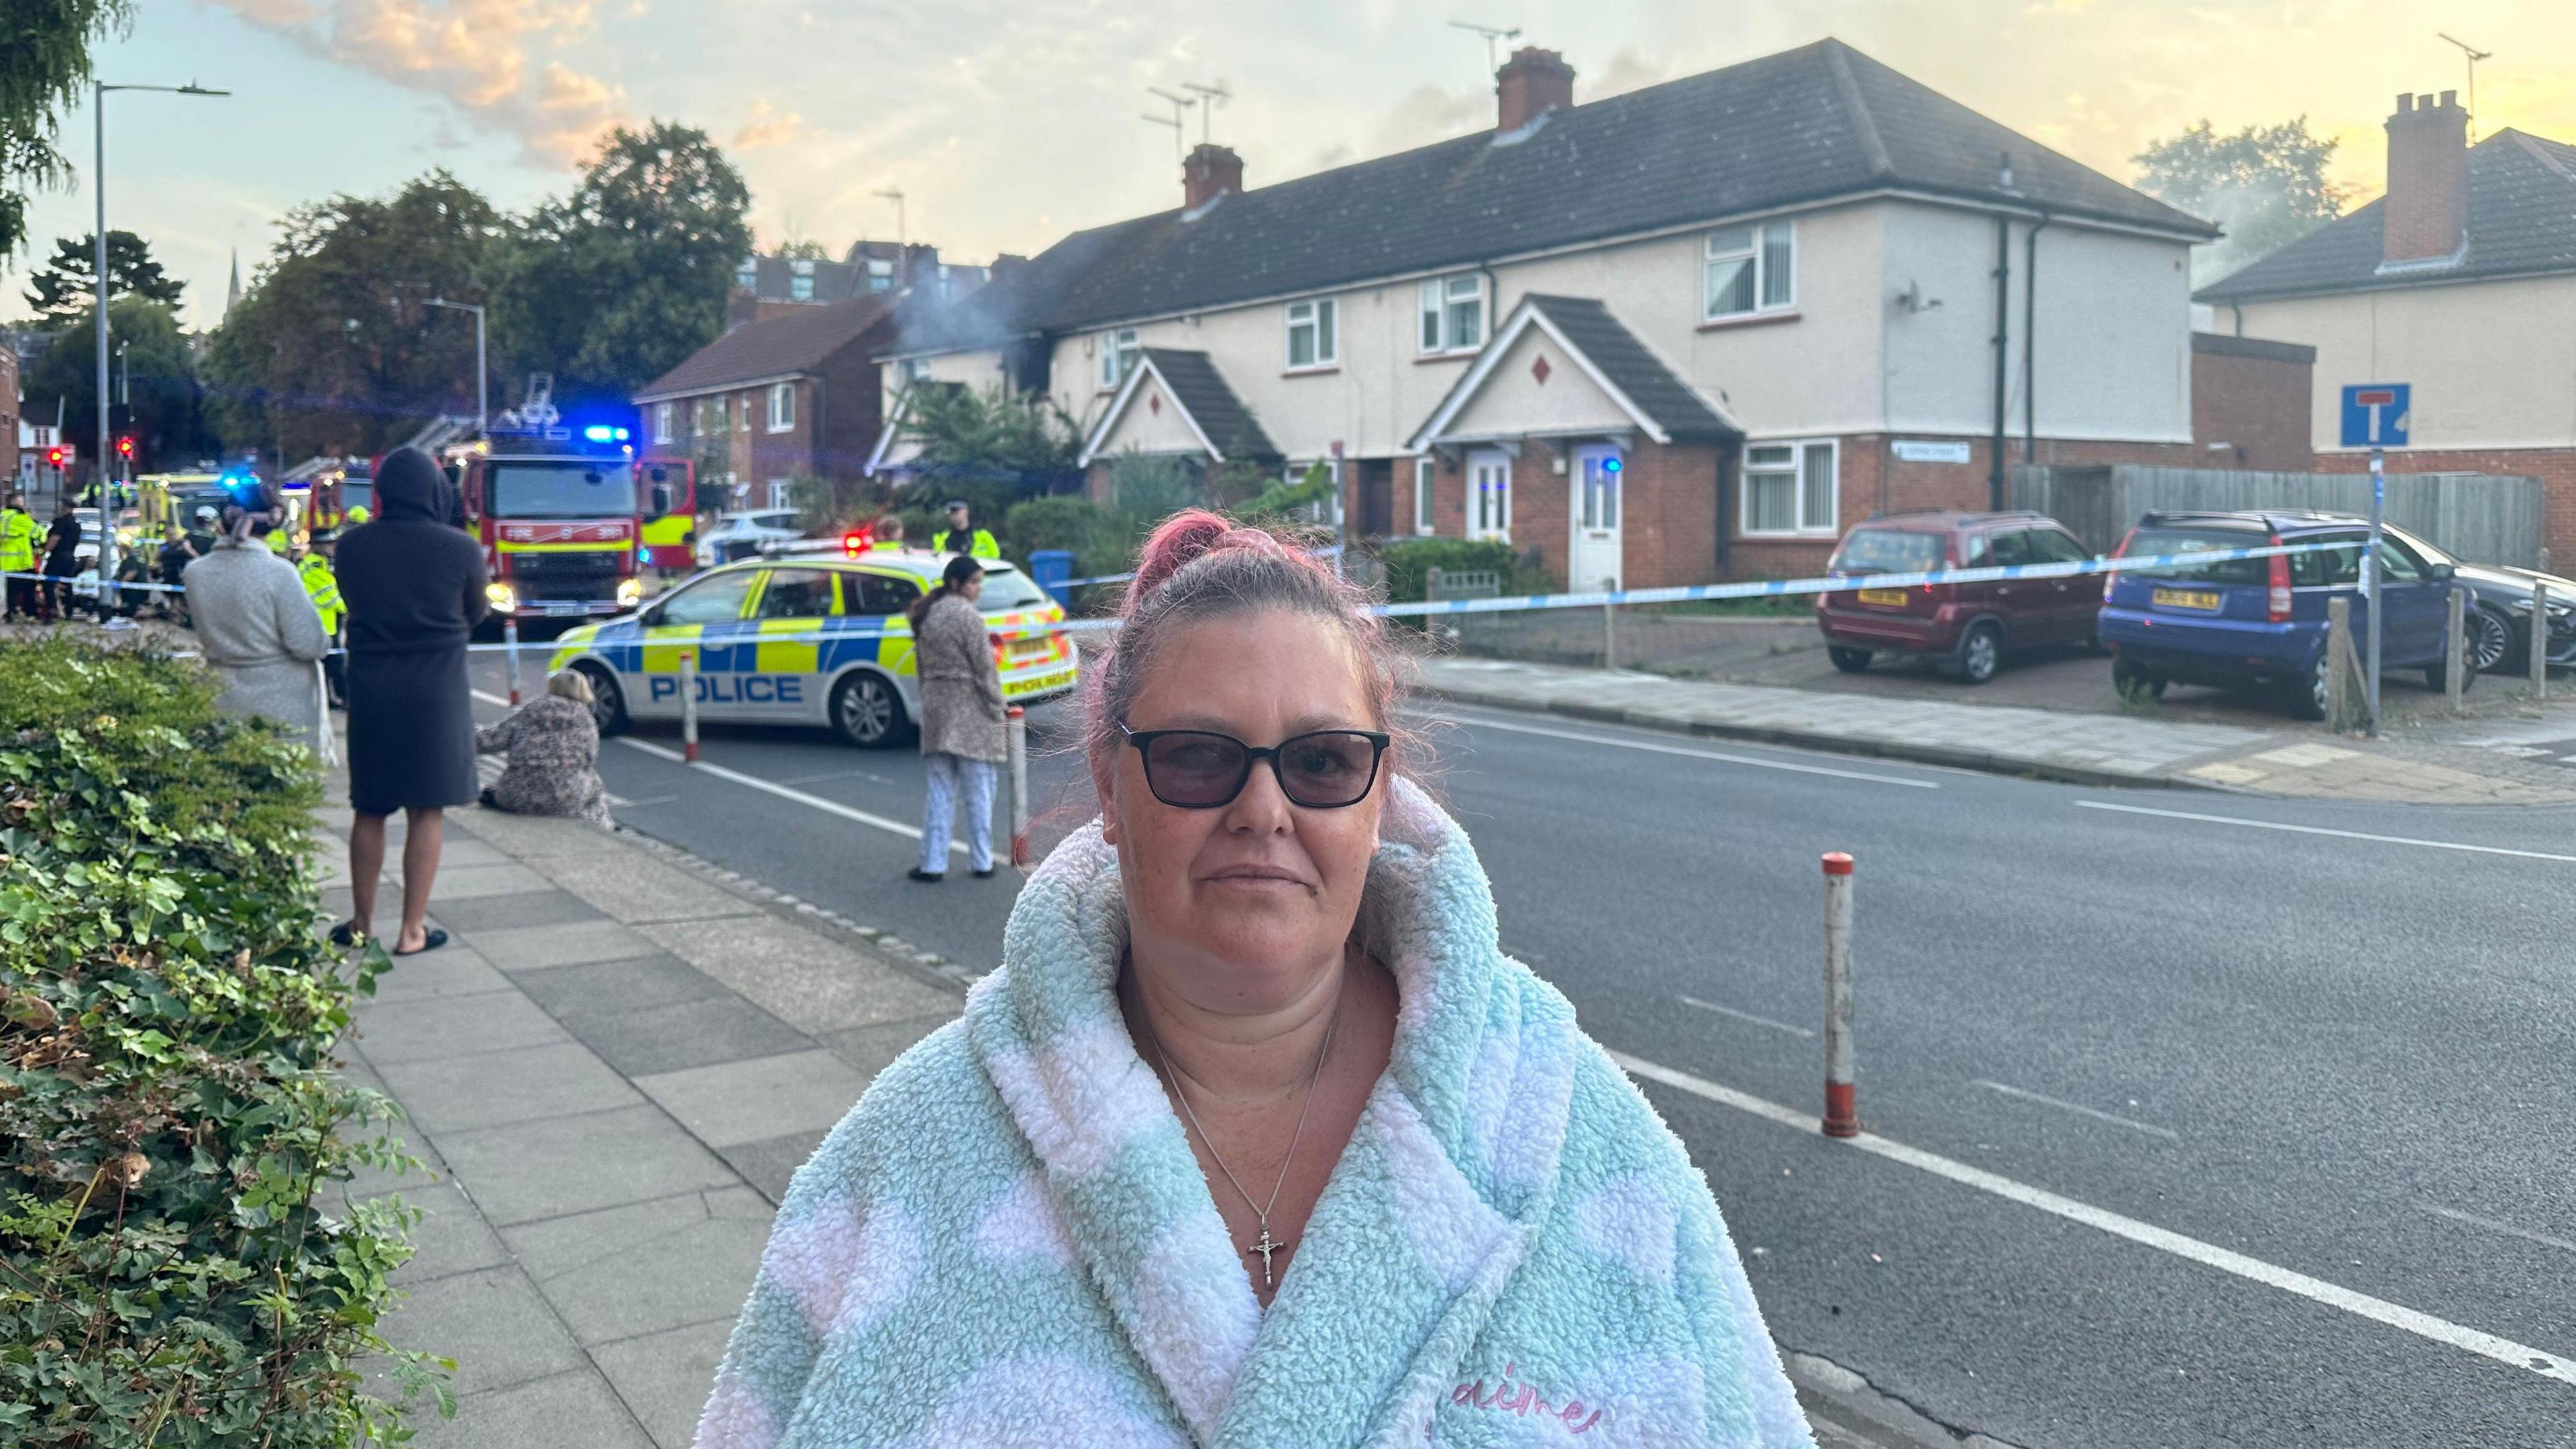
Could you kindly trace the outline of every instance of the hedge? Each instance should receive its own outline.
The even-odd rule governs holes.
[[[353,991],[371,991],[380,951],[346,969],[318,938],[312,812],[320,797],[311,754],[268,728],[219,717],[204,672],[174,659],[53,643],[0,647],[0,1442],[57,1449],[138,1449],[142,1446],[337,1446],[408,1441],[401,1408],[363,1393],[360,1359],[384,1354],[407,1400],[426,1388],[449,1413],[448,1361],[392,1352],[377,1330],[420,1213],[389,1197],[351,1203],[338,1187],[362,1167],[412,1168],[379,1127],[395,1110],[382,1095],[348,1085],[333,1070]]]
[[[1510,544],[1500,542],[1430,537],[1387,541],[1376,548],[1379,559],[1386,569],[1389,602],[1420,602],[1426,598],[1426,570],[1435,567],[1448,571],[1492,571],[1497,574],[1501,593],[1508,595],[1546,589],[1547,581],[1541,572],[1527,568]]]

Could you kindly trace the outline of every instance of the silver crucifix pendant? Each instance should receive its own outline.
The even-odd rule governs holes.
[[[1258,1254],[1262,1260],[1265,1288],[1276,1287],[1272,1270],[1272,1254],[1286,1248],[1287,1243],[1273,1239],[1265,1222],[1261,1227],[1260,1237],[1245,1249],[1247,1254]]]

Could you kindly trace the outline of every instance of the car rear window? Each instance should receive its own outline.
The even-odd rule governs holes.
[[[1943,534],[1886,528],[1859,528],[1846,537],[1829,566],[1831,570],[1858,573],[1902,573],[1925,572],[1939,568],[1943,561]]]
[[[984,572],[979,608],[987,613],[1024,609],[1049,603],[1049,596],[1027,575],[1011,568],[996,568],[988,566]]]
[[[2266,533],[2238,528],[2165,525],[2138,527],[2123,553],[2126,558],[2140,558],[2264,547],[2271,541]],[[2269,583],[2269,559],[2251,558],[2138,571],[2155,577],[2226,585],[2263,586]]]

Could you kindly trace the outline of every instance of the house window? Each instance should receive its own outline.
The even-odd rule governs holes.
[[[1470,274],[1424,281],[1419,288],[1420,335],[1419,350],[1426,354],[1474,350],[1482,345],[1486,302],[1482,276]]]
[[[790,284],[790,294],[791,300],[802,302],[813,301],[815,293],[815,280],[810,270],[791,275]]]
[[[676,404],[666,401],[654,404],[652,432],[653,441],[658,444],[666,444],[673,441]]]
[[[747,394],[736,398],[730,396],[727,400],[727,411],[735,432],[749,432],[753,404],[751,396]]]
[[[871,258],[866,263],[869,293],[881,293],[891,290],[893,283],[893,263],[889,260]]]
[[[746,259],[741,263],[735,278],[735,285],[743,290],[756,292],[758,284],[758,271],[756,259]]]
[[[1413,501],[1413,531],[1418,535],[1429,535],[1435,532],[1433,505],[1436,458],[1425,456],[1414,459]]]
[[[1793,222],[1777,221],[1765,224],[1724,229],[1706,235],[1704,320],[1715,320],[1789,308],[1794,303],[1795,243]]]
[[[791,485],[789,480],[784,478],[774,478],[767,482],[767,506],[772,509],[785,510],[794,506],[791,496]]]
[[[1099,386],[1102,391],[1114,390],[1121,385],[1133,370],[1140,350],[1136,329],[1126,328],[1103,334],[1099,342]]]
[[[930,364],[926,358],[907,358],[900,363],[900,376],[902,381],[907,384],[922,382],[930,378]]]
[[[1813,535],[1832,537],[1838,532],[1837,445],[1831,440],[1754,444],[1745,449],[1742,532],[1747,535]]]
[[[795,418],[795,392],[793,383],[784,382],[771,385],[768,392],[768,431],[781,432],[793,429]]]
[[[1288,304],[1287,313],[1288,369],[1293,370],[1330,367],[1338,363],[1337,303],[1333,298]]]

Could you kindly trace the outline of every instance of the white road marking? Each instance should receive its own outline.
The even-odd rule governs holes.
[[[2178,1142],[2180,1134],[2171,1129],[2142,1122],[1987,1079],[1975,1079],[1974,1084],[2002,1094],[2057,1108]]]
[[[474,698],[496,706],[506,708],[510,707],[507,696],[497,695],[478,689],[471,691]]]
[[[1686,995],[1681,995],[1677,999],[1690,1006],[1803,1038],[1814,1038],[1813,1031]]]
[[[1866,1132],[1851,1139],[1828,1139],[2061,1218],[2438,1343],[2576,1387],[2576,1358],[2557,1355],[2365,1294],[1874,1134]],[[1808,1134],[1820,1135],[1818,1111],[1798,1111],[1678,1070],[1613,1051],[1611,1057],[1631,1073]]]
[[[1938,790],[1941,786],[1936,782],[1899,777],[1637,740],[1629,740],[1523,724],[1507,723],[1480,716],[1472,717],[1459,716],[1457,721],[1472,728],[1489,729],[1755,767],[1907,787]]]
[[[702,760],[690,762],[678,751],[627,736],[618,736],[617,742],[641,752],[864,825],[919,841],[922,831],[918,826],[863,811]],[[951,852],[960,855],[971,854],[964,840],[951,839]]]
[[[2576,1252],[2576,1241],[2530,1230],[2474,1214],[2425,1202],[2418,1205],[2428,1213],[2566,1251]]]
[[[2074,802],[2081,808],[2109,811],[2406,846],[2558,862],[2576,863],[2576,855],[2564,854],[2342,830],[2214,814],[2168,810],[2125,804],[2085,800]]]

